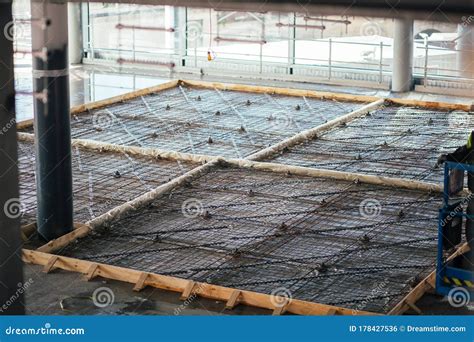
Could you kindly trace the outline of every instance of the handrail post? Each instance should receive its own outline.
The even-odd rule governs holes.
[[[328,41],[329,43],[329,50],[328,67],[328,79],[331,80],[332,66],[332,40],[330,37]]]

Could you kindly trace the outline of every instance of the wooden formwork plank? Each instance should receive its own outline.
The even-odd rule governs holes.
[[[72,107],[70,111],[71,115],[78,115],[82,113],[87,113],[87,111],[102,108],[106,106],[133,99],[153,93],[163,91],[175,87],[180,84],[191,86],[191,87],[233,90],[242,92],[265,93],[277,94],[282,95],[326,99],[330,99],[342,101],[363,102],[371,102],[380,99],[380,97],[355,95],[348,94],[302,90],[287,88],[268,87],[244,85],[206,82],[201,81],[179,80],[173,80],[156,86],[146,88],[98,101]],[[17,129],[20,130],[32,127],[34,122],[33,118],[16,123]]]
[[[80,139],[72,139],[72,145],[92,149],[103,152],[117,152],[122,151],[132,155],[153,157],[158,158],[191,162],[199,163],[219,160],[222,162],[244,168],[248,168],[279,173],[289,173],[297,175],[312,177],[318,177],[349,181],[353,182],[356,181],[369,184],[385,186],[398,187],[413,190],[432,192],[443,192],[443,186],[438,184],[404,179],[362,174],[345,172],[326,169],[321,169],[267,162],[254,161],[243,159],[231,159],[206,155],[198,155],[169,151],[153,148],[147,148],[115,145],[113,144],[91,141]],[[27,139],[32,134],[23,133],[19,133],[19,140]]]
[[[241,291],[239,290],[234,290],[229,298],[226,303],[226,309],[233,309],[239,302],[241,294]]]
[[[371,102],[379,100],[381,98],[375,96],[357,95],[342,93],[338,93],[298,89],[290,88],[272,87],[255,85],[223,83],[219,82],[211,82],[192,80],[181,80],[179,83],[186,86],[210,89],[227,90],[251,93],[263,93],[297,97],[304,97],[342,101],[359,102]]]
[[[470,111],[474,108],[472,104],[460,104],[444,102],[430,101],[425,101],[408,99],[396,98],[387,98],[387,102],[392,104],[399,105],[407,106],[420,107],[429,109],[446,110],[453,110]]]
[[[388,314],[391,315],[398,315],[402,314],[406,311],[412,307],[409,305],[413,305],[430,289],[434,289],[436,282],[436,270],[434,270],[424,279],[394,307]],[[458,256],[465,253],[465,252],[469,251],[469,247],[467,243],[465,243],[452,254],[448,259],[448,261],[452,260]]]
[[[45,273],[49,273],[51,271],[58,259],[58,258],[59,257],[54,255],[50,257],[50,258],[44,266],[43,271]]]
[[[67,245],[71,242],[87,235],[91,231],[91,227],[87,225],[81,225],[72,231],[56,239],[50,241],[44,245],[38,248],[37,251],[44,252],[48,253],[61,248]]]
[[[46,265],[53,255],[57,257],[54,267],[69,271],[86,274],[94,262],[29,250],[23,249],[23,258],[24,262],[40,265]],[[301,315],[326,315],[332,308],[344,315],[354,315],[353,310],[334,306],[292,299],[285,308],[285,312]],[[136,284],[144,272],[136,270],[121,267],[98,263],[97,276],[110,279]],[[151,273],[148,272],[147,285],[157,288],[182,293],[189,287],[190,280],[183,279]],[[195,282],[193,289],[193,293],[201,297],[227,302],[236,289],[204,283]],[[241,294],[239,303],[250,306],[271,310],[275,310],[272,295],[260,293],[244,290],[240,290]],[[355,314],[366,315],[378,315],[378,314],[364,311],[360,311]]]
[[[309,90],[263,86],[240,84],[232,84],[216,82],[210,82],[190,80],[173,80],[156,86],[146,88],[98,101],[72,107],[70,112],[75,115],[117,103],[133,99],[138,97],[165,90],[175,87],[180,84],[198,88],[226,90],[255,93],[265,93],[290,96],[315,98],[355,102],[373,102],[381,99],[380,97],[372,96],[347,94]],[[471,104],[459,104],[443,102],[414,100],[410,99],[388,98],[387,101],[392,104],[415,106],[434,109],[457,110],[469,111],[473,109]],[[21,130],[33,126],[34,119],[17,122],[17,129]]]
[[[87,271],[86,276],[85,274],[85,279],[88,281],[94,278],[99,267],[99,264],[96,263],[92,263]]]
[[[317,177],[348,181],[351,182],[357,182],[375,185],[384,186],[429,192],[443,192],[443,186],[436,184],[410,180],[362,174],[345,172],[326,169],[320,169],[274,163],[235,159],[228,159],[225,161],[231,165],[243,168],[287,174],[311,177]]]
[[[194,281],[189,281],[185,288],[184,289],[180,297],[180,300],[186,300],[194,293],[192,292],[196,284]]]
[[[157,159],[162,159],[176,161],[181,161],[199,164],[206,163],[215,159],[220,158],[215,156],[196,154],[165,150],[153,147],[148,148],[124,145],[120,145],[87,139],[71,139],[71,143],[72,147],[78,147],[102,153],[106,152],[117,153],[125,153],[136,156],[149,157]],[[34,134],[28,133],[18,132],[17,137],[19,141],[31,142],[34,143]]]
[[[158,92],[172,88],[177,86],[179,80],[172,80],[165,83],[159,85],[146,88],[113,97],[98,101],[85,104],[72,107],[70,111],[71,115],[77,115],[92,110],[100,108],[117,103],[133,99],[142,96],[148,95],[152,93]],[[18,130],[29,128],[33,126],[34,119],[30,119],[28,120],[22,121],[16,124]]]
[[[146,286],[146,280],[148,279],[149,275],[147,272],[143,272],[140,276],[133,289],[134,291],[138,292],[145,288]]]
[[[373,96],[318,91],[310,90],[287,88],[271,87],[255,85],[222,83],[218,82],[210,82],[194,80],[181,80],[179,84],[209,89],[229,90],[253,93],[265,93],[290,96],[315,98],[355,102],[372,102],[381,99],[381,97]],[[403,105],[433,109],[472,111],[472,104],[461,104],[436,101],[428,101],[400,98],[385,98],[386,102],[398,105]]]

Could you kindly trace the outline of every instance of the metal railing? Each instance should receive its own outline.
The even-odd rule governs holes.
[[[199,37],[186,41],[184,52],[164,47],[150,53],[150,47],[136,45],[135,39],[120,42],[121,46],[128,45],[131,49],[119,49],[101,48],[94,46],[93,41],[88,42],[87,50],[93,60],[98,54],[110,56],[128,54],[135,58],[139,55],[146,58],[162,58],[168,55],[171,60],[181,57],[186,61],[185,66],[189,67],[198,68],[204,63],[208,61],[207,57],[210,49],[217,57],[217,61],[257,66],[260,74],[264,74],[264,66],[270,65],[284,67],[289,70],[300,67],[307,68],[326,68],[327,80],[333,79],[335,69],[356,72],[378,72],[378,83],[383,83],[384,75],[390,73],[391,69],[390,58],[383,55],[385,49],[391,46],[382,42],[372,43],[336,40],[331,38],[327,39],[300,39],[291,37],[273,36],[266,36],[264,42],[259,36],[227,34],[219,37],[218,42],[213,39],[218,37],[208,32],[200,32]],[[372,58],[353,60],[344,60],[338,57],[334,51],[336,47],[345,45],[364,46],[375,51]],[[327,58],[310,58],[297,52],[300,43],[314,44],[316,48],[327,51]],[[174,32],[165,33],[186,39],[188,33],[175,28]],[[242,46],[255,45],[257,52],[242,52]],[[278,49],[274,44],[285,43],[285,53],[275,54]],[[211,46],[202,43],[209,41],[213,42]],[[270,47],[271,51],[265,54],[266,47]],[[289,46],[293,46],[293,51],[289,51]],[[207,67],[212,67],[212,63],[208,63]],[[253,44],[257,39],[260,44]]]
[[[346,80],[351,78],[386,86],[390,82],[392,69],[392,45],[385,41],[375,42],[352,41],[336,38],[323,39],[299,38],[297,26],[288,30],[282,30],[282,34],[258,34],[242,35],[225,32],[196,32],[191,33],[177,27],[159,34],[170,35],[171,40],[176,42],[175,47],[153,46],[146,46],[136,39],[142,27],[127,27],[133,34],[117,43],[117,48],[98,46],[94,39],[94,21],[86,12],[83,18],[87,17],[84,28],[84,48],[89,60],[134,61],[138,64],[150,65],[150,61],[156,61],[157,66],[170,67],[177,66],[182,69],[212,69],[232,72],[238,70],[250,73],[282,75],[302,74],[317,75],[317,80],[326,79],[330,81]],[[426,38],[415,42],[415,52],[414,63],[414,75],[424,86],[438,82],[442,88],[452,83],[465,88],[474,88],[474,76],[466,74],[457,67],[456,56],[464,50],[436,46]],[[16,42],[17,57],[22,57],[21,52],[31,50],[29,26],[21,30],[22,36]],[[317,53],[313,58],[304,53],[304,43]],[[217,58],[211,62],[208,61],[208,49],[213,50]],[[193,27],[193,21],[187,21],[183,27]],[[351,52],[360,54],[351,59],[347,57]],[[246,51],[241,48],[252,45],[252,49]],[[146,33],[152,38],[153,32]],[[280,43],[284,48],[275,47]],[[211,47],[205,44],[212,41]],[[29,60],[23,57],[22,63]],[[113,29],[118,29],[115,22]],[[340,51],[350,51],[345,54]]]

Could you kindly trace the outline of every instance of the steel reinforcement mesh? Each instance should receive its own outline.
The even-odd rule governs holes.
[[[74,218],[76,222],[86,222],[114,208],[143,194],[172,179],[196,167],[196,165],[184,162],[157,160],[151,158],[133,156],[126,153],[114,153],[93,151],[80,148],[72,148]],[[35,171],[35,149],[33,143],[19,142],[19,157],[20,199],[22,210],[22,224],[33,223],[36,219],[36,194]]]
[[[474,114],[461,111],[444,112],[405,106],[385,106],[370,115],[334,129],[323,134],[317,138],[308,142],[288,149],[270,161],[278,163],[351,172],[417,180],[441,183],[443,175],[443,168],[435,168],[437,158],[443,153],[453,152],[457,147],[465,144],[469,134],[474,128]]]
[[[72,138],[91,139],[114,144],[161,148],[167,150],[236,158],[243,158],[304,130],[317,126],[361,107],[364,103],[342,102],[310,98],[207,89],[180,86],[119,103],[73,116],[71,122]]]
[[[385,313],[395,306],[434,266],[436,254],[438,195],[413,191],[318,178],[303,177],[220,166],[190,183],[156,199],[153,203],[93,232],[88,236],[70,244],[58,253],[71,257],[146,271],[270,294],[286,292],[294,298],[362,310]]]

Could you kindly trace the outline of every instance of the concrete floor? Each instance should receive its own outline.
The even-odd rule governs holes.
[[[134,292],[131,284],[97,278],[89,282],[85,281],[81,275],[74,273],[59,270],[46,274],[42,272],[42,267],[34,265],[24,265],[25,282],[29,280],[33,284],[27,289],[25,300],[28,314],[33,315],[269,315],[272,311],[240,305],[231,310],[225,310],[225,303],[201,298],[197,298],[187,305],[179,299],[180,294],[148,287],[140,292]],[[474,311],[474,305],[457,308],[453,308],[446,299],[437,295],[427,294],[416,304],[422,311],[424,315],[472,315]],[[102,287],[107,287],[113,292],[114,298],[112,303],[103,308],[96,306],[92,299],[94,291]],[[406,314],[411,315],[416,313],[409,310]]]
[[[149,287],[139,292],[132,291],[133,285],[116,281],[96,278],[88,282],[79,274],[58,270],[46,274],[42,272],[42,267],[34,265],[24,265],[25,283],[29,281],[32,285],[27,288],[25,301],[28,314],[33,315],[166,315],[254,315],[271,314],[271,311],[241,305],[231,310],[225,310],[225,303],[201,298],[185,303],[179,299],[180,293],[161,290]],[[112,291],[114,297],[106,307],[99,307],[94,304],[93,295],[95,289],[106,287]]]
[[[240,306],[231,311],[224,310],[224,303],[202,299],[197,299],[184,306],[177,293],[148,288],[139,293],[131,291],[134,285],[99,279],[87,282],[78,274],[61,271],[55,271],[49,274],[42,273],[40,266],[26,265],[24,270],[25,280],[33,284],[26,290],[26,306],[29,314],[42,315],[112,314],[129,315],[145,314],[168,315],[180,314],[185,315],[260,314],[269,314],[269,311]],[[236,83],[248,83],[329,91],[384,96],[389,96],[389,92],[357,88],[348,88],[300,83],[291,83],[272,81],[261,81],[238,79],[225,79],[213,77],[201,77],[194,75],[186,75],[151,73],[143,75],[105,70],[101,67],[80,66],[71,68],[71,102],[72,106],[109,97],[165,82],[170,78],[183,78]],[[472,314],[474,307],[470,306],[456,309],[450,306],[446,299],[428,293],[417,304],[424,314]],[[113,291],[114,300],[112,304],[100,309],[92,301],[93,291],[100,287],[106,287]],[[472,99],[412,93],[396,95],[398,96],[427,100],[468,103],[472,103]],[[19,95],[17,99],[18,121],[33,117],[32,101],[29,96]],[[24,68],[17,73],[17,88],[26,91],[31,91],[30,69]]]

